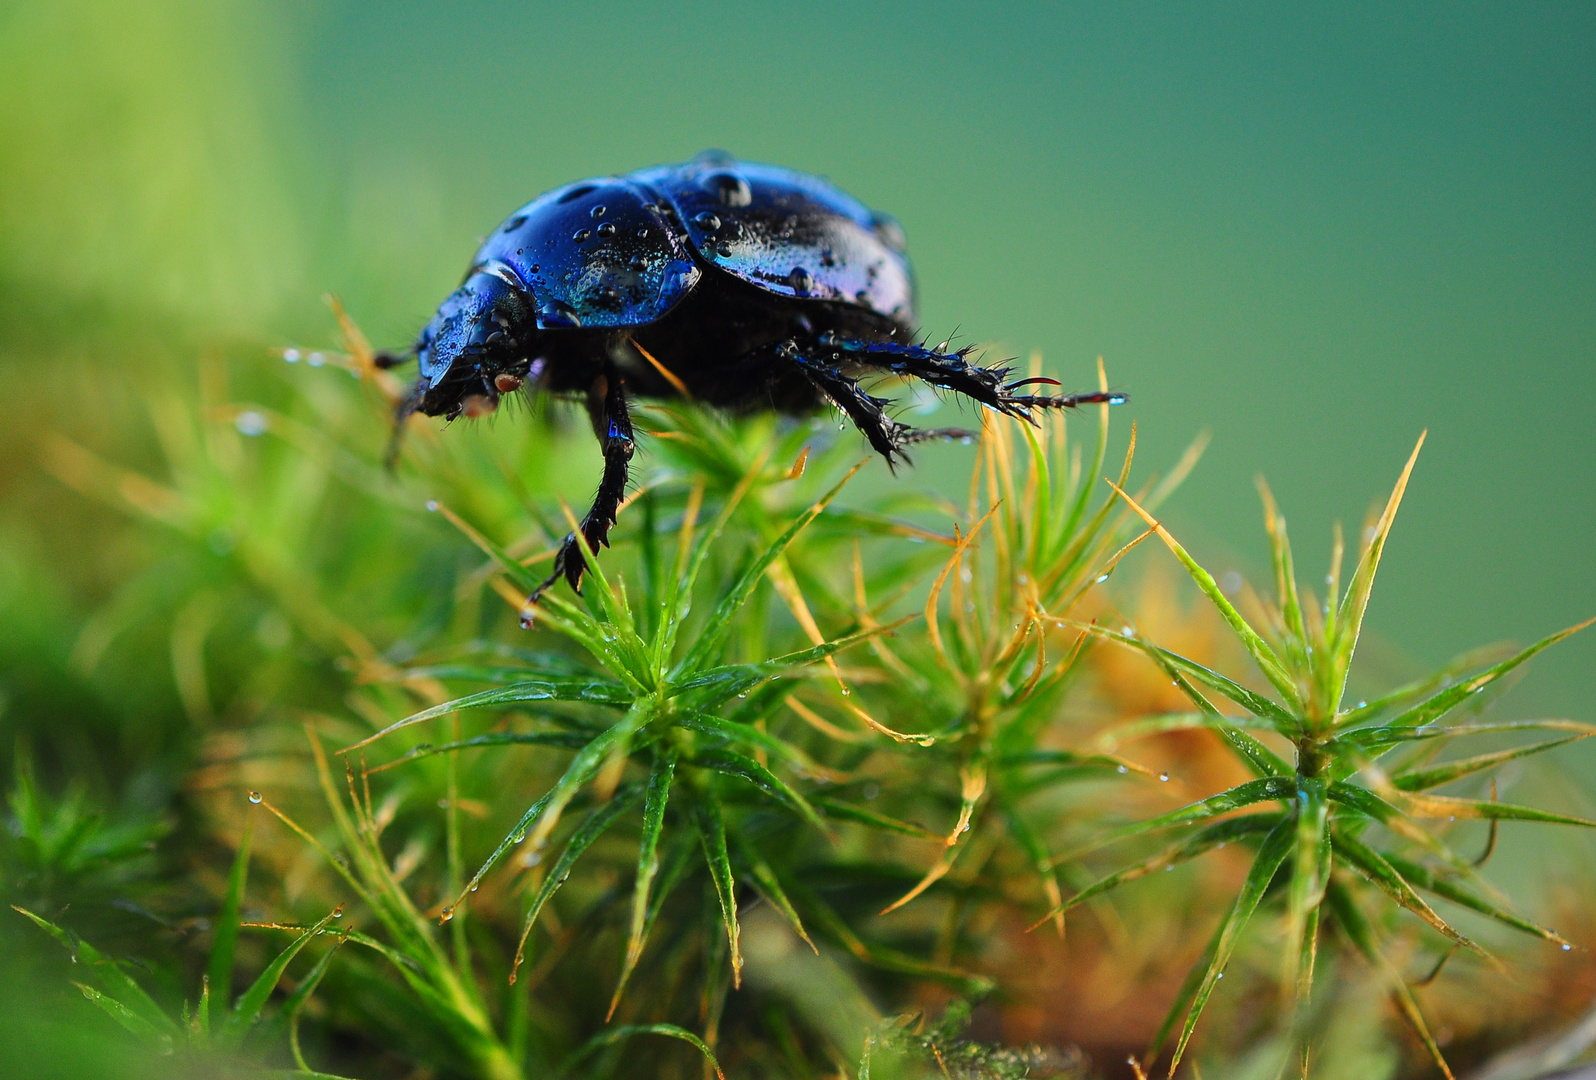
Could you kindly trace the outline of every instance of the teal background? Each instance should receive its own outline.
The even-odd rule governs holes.
[[[1115,385],[1130,391],[1147,463],[1166,463],[1203,427],[1215,432],[1211,450],[1168,514],[1201,558],[1257,572],[1265,562],[1252,474],[1265,471],[1291,520],[1305,568],[1322,564],[1332,518],[1354,523],[1391,482],[1421,428],[1431,431],[1371,612],[1371,633],[1428,662],[1498,637],[1529,639],[1596,612],[1592,525],[1596,502],[1596,7],[1586,4],[867,5],[221,4],[164,2],[10,4],[0,14],[0,249],[6,375],[44,425],[74,426],[74,380],[115,376],[136,390],[142,364],[182,364],[192,342],[241,341],[250,349],[331,341],[321,293],[338,292],[376,340],[405,341],[453,284],[479,237],[528,197],[570,179],[686,157],[709,145],[823,174],[905,223],[920,280],[925,328],[1021,354],[1041,348],[1053,373],[1083,385],[1101,353]],[[1510,708],[1587,717],[1596,637],[1584,637],[1539,660]],[[28,470],[32,425],[18,422],[0,444],[8,479]]]

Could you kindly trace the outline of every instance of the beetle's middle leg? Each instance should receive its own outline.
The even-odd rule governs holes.
[[[1117,392],[1092,392],[1055,396],[1015,393],[1021,388],[1034,383],[1058,384],[1052,378],[1009,380],[1010,369],[998,366],[986,367],[968,362],[969,348],[948,352],[895,342],[881,342],[834,339],[826,346],[833,357],[895,374],[916,377],[927,383],[961,394],[997,411],[1013,416],[1027,417],[1034,408],[1069,408],[1091,404],[1120,404],[1126,400],[1125,395]]]
[[[634,432],[623,382],[617,375],[599,376],[588,392],[588,407],[594,430],[604,453],[604,469],[592,505],[579,526],[589,548],[595,553],[609,544],[608,537],[626,493],[630,462],[635,449]],[[544,591],[564,576],[574,590],[579,590],[587,562],[576,536],[573,532],[566,537],[555,558],[553,572],[531,595],[528,605],[534,604]]]

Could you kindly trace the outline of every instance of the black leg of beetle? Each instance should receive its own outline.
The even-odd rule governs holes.
[[[589,412],[604,455],[604,470],[592,505],[579,527],[590,549],[595,552],[608,544],[609,529],[615,524],[620,505],[625,496],[630,461],[635,448],[633,428],[622,381],[615,377],[601,377],[589,396]],[[552,574],[531,595],[528,605],[534,604],[543,592],[563,576],[576,591],[588,564],[574,533],[567,536],[556,556]]]
[[[983,367],[967,361],[968,348],[949,353],[901,343],[836,340],[827,346],[837,358],[864,364],[897,374],[911,376],[971,398],[995,410],[1014,416],[1027,416],[1033,408],[1069,408],[1090,404],[1120,404],[1126,400],[1125,395],[1115,392],[1094,392],[1057,396],[1018,394],[1016,390],[1036,382],[1058,385],[1052,379],[1025,379],[1009,381],[1010,368],[1002,367]]]
[[[814,385],[848,415],[855,425],[866,437],[874,449],[884,457],[890,467],[895,467],[896,460],[910,461],[903,450],[905,444],[923,440],[913,437],[920,434],[888,417],[884,408],[892,403],[887,399],[873,397],[864,391],[856,380],[845,375],[833,364],[812,359],[796,351],[787,351],[788,355]]]
[[[428,379],[419,379],[409,392],[396,406],[393,430],[384,457],[384,468],[391,473],[395,469],[399,455],[406,421],[420,406],[428,387]]]

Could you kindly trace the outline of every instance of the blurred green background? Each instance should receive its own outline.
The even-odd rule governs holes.
[[[1150,460],[1163,461],[1203,426],[1217,437],[1171,515],[1201,552],[1254,568],[1262,559],[1251,475],[1266,470],[1310,558],[1327,550],[1330,519],[1357,520],[1423,427],[1432,432],[1372,620],[1375,633],[1413,643],[1430,662],[1492,637],[1530,638],[1596,609],[1596,423],[1596,9],[1590,5],[1352,4],[1284,10],[1275,5],[908,5],[236,4],[151,2],[10,4],[0,19],[0,248],[8,380],[43,408],[71,416],[77,381],[92,375],[18,357],[19,340],[69,351],[116,318],[140,334],[115,361],[136,385],[141,355],[211,335],[271,344],[327,342],[322,292],[337,292],[377,341],[405,342],[454,282],[478,239],[524,199],[572,178],[683,158],[708,145],[824,174],[905,222],[922,287],[924,327],[1021,353],[1040,347],[1053,370],[1082,383],[1099,353],[1132,404]],[[1596,638],[1546,657],[1518,699],[1525,709],[1580,713]],[[38,410],[7,424],[5,475],[24,470]]]
[[[47,432],[62,432],[119,462],[159,470],[146,399],[193,383],[206,356],[280,366],[270,348],[333,344],[323,293],[336,293],[377,343],[405,343],[454,284],[480,237],[533,194],[578,177],[685,158],[708,146],[821,174],[904,222],[919,277],[925,330],[1021,355],[1038,348],[1065,383],[1087,385],[1100,354],[1139,428],[1145,462],[1167,463],[1204,427],[1215,433],[1208,453],[1167,514],[1203,561],[1255,575],[1267,565],[1252,476],[1265,471],[1286,511],[1305,567],[1323,562],[1333,519],[1353,525],[1392,481],[1421,428],[1430,432],[1369,620],[1399,670],[1504,637],[1527,641],[1596,612],[1596,32],[1596,6],[1445,4],[878,5],[273,3],[84,1],[0,5],[0,362],[9,401],[0,441],[0,654],[10,697],[65,683],[41,665],[73,642],[83,620],[152,556],[37,466]],[[187,744],[130,722],[173,698],[164,624],[145,670],[128,660],[98,697],[57,699],[64,730],[88,721],[169,760],[91,781],[146,809],[166,806]],[[1596,638],[1582,635],[1541,658],[1506,709],[1589,719]],[[588,485],[596,457],[582,441],[573,487]],[[1590,777],[1596,751],[1576,746],[1563,760]]]

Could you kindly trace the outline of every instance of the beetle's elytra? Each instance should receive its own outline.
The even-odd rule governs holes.
[[[914,283],[900,226],[815,176],[706,151],[690,162],[577,182],[544,194],[513,213],[481,246],[461,286],[445,300],[409,352],[378,357],[386,367],[415,355],[420,377],[398,412],[450,417],[490,413],[502,395],[524,388],[585,396],[605,462],[599,489],[580,528],[593,551],[605,544],[624,494],[634,443],[627,398],[682,396],[723,408],[807,413],[829,402],[843,411],[890,464],[909,444],[944,434],[913,429],[887,416],[890,401],[864,392],[858,379],[872,375],[911,376],[1014,416],[1032,410],[1124,401],[1123,394],[1091,393],[1054,397],[1015,392],[1033,380],[1008,381],[1009,369],[969,363],[968,348],[950,352],[916,344]],[[577,588],[586,564],[574,535],[567,537],[543,590],[563,575]]]

